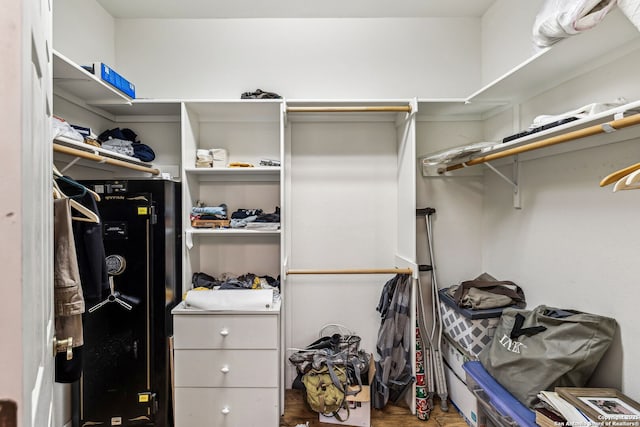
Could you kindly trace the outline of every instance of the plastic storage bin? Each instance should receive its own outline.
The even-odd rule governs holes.
[[[471,359],[476,359],[481,351],[491,341],[503,309],[502,308],[483,310],[471,310],[458,307],[453,298],[449,296],[446,289],[439,289],[440,309],[444,333],[453,341],[466,352]]]
[[[516,426],[527,427],[536,427],[535,418],[535,413],[520,402],[500,384],[487,372],[479,361],[470,361],[463,364],[463,368],[466,373],[466,382],[467,386],[475,395],[477,399],[479,413],[478,418],[486,417],[487,422],[487,426],[494,425],[498,427],[512,427]]]

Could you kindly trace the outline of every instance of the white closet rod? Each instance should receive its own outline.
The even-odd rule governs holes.
[[[155,175],[159,175],[160,171],[157,169],[144,166],[138,165],[121,160],[115,159],[108,157],[64,146],[59,144],[53,143],[53,150],[61,153],[94,161],[100,163],[104,163],[149,173]]]
[[[400,106],[341,106],[297,107],[287,107],[287,113],[328,113],[351,112],[404,112],[411,113],[412,109],[410,105],[404,105]]]
[[[387,269],[340,269],[334,270],[330,269],[324,270],[302,269],[296,270],[288,270],[286,274],[290,275],[293,274],[308,274],[306,275],[315,274],[383,274],[413,274],[413,270],[410,268],[391,268]]]

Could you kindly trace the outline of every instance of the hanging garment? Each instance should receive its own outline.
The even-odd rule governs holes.
[[[109,283],[108,278],[105,252],[101,224],[97,223],[73,221],[73,231],[80,278],[84,297],[87,301],[92,300],[102,300],[109,292]],[[97,214],[99,214],[96,202],[94,198],[90,193],[87,193],[76,201]]]
[[[72,229],[70,198],[54,199],[54,283],[55,335],[58,340],[72,339],[72,349],[83,346],[82,313],[86,310],[79,275],[75,246]],[[69,354],[66,348],[57,350],[63,354],[56,356],[56,366],[55,381],[66,383],[75,381],[80,378],[82,362],[81,361],[80,352],[74,350]]]
[[[410,328],[410,321],[411,279],[410,275],[396,275],[385,284],[378,306],[376,310],[381,313],[382,319],[377,342],[377,350],[381,358],[376,364],[376,371],[372,389],[372,403],[374,408],[381,409],[389,402],[398,403],[413,382],[410,354],[412,328]]]

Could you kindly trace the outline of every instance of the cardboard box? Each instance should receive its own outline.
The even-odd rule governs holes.
[[[446,382],[448,386],[449,398],[455,407],[465,420],[468,425],[472,427],[476,427],[485,425],[482,418],[483,416],[478,404],[476,396],[471,392],[464,381],[458,377],[451,367],[445,363],[444,366]]]
[[[468,360],[476,360],[460,350],[451,340],[448,336],[443,336],[441,343],[441,353],[444,360],[458,377],[464,380],[467,375],[462,366]]]
[[[349,412],[344,408],[337,412],[341,418],[346,420],[343,422],[332,416],[319,415],[319,421],[322,423],[337,424],[349,426],[367,427],[371,427],[371,400],[370,385],[363,385],[361,391],[355,395],[347,396],[347,401],[349,408]],[[368,384],[372,384],[375,373],[375,362],[372,354],[368,371]]]

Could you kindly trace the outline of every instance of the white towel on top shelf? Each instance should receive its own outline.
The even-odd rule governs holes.
[[[617,0],[546,0],[542,8],[536,17],[533,28],[533,40],[536,45],[540,47],[548,47],[561,40],[594,27],[603,20],[607,13],[615,7]]]

